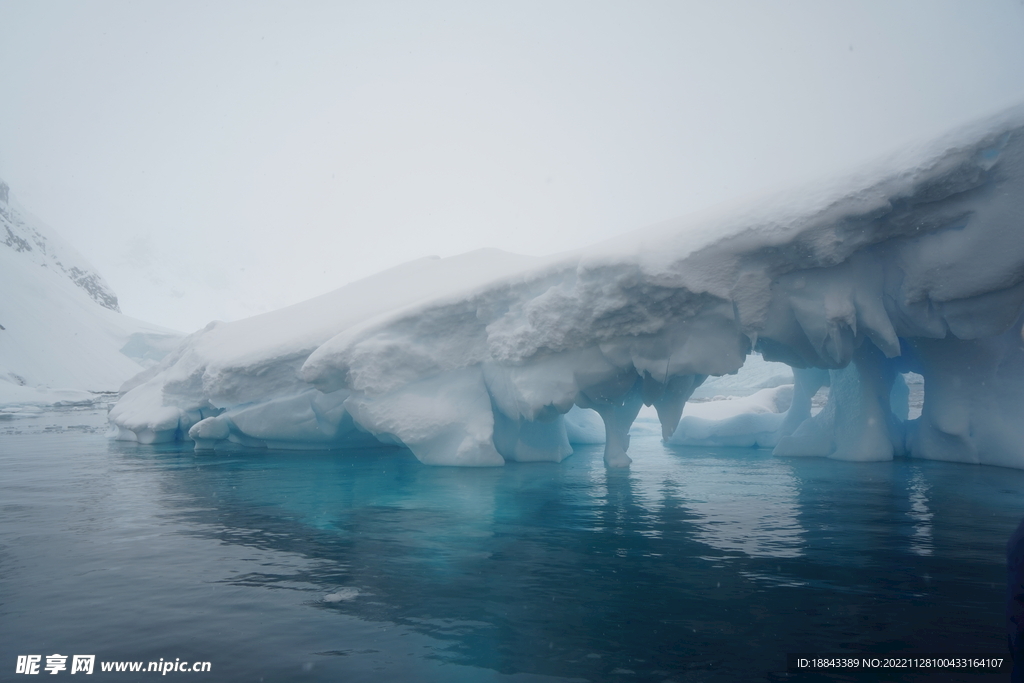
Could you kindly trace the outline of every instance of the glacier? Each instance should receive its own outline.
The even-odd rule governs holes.
[[[0,415],[41,410],[44,406],[101,403],[113,399],[124,382],[156,363],[182,340],[182,334],[121,314],[115,293],[93,266],[58,234],[22,207],[11,195],[8,185],[0,180]]]
[[[561,461],[576,443],[603,443],[608,467],[627,467],[631,426],[644,406],[655,411],[668,443],[760,446],[782,456],[820,456],[850,460],[883,460],[904,456],[1024,468],[1024,337],[1024,106],[892,156],[854,175],[721,211],[638,230],[589,248],[545,258],[522,257],[492,250],[415,261],[291,307],[232,323],[214,323],[190,336],[160,363],[130,381],[109,416],[118,438],[146,443],[192,439],[197,450],[245,447],[332,448],[386,444],[406,446],[424,464],[487,466],[513,461]],[[752,353],[794,369],[785,398],[774,374],[745,405],[759,407],[720,420],[683,413],[695,392],[738,372]],[[923,376],[926,389],[920,417],[908,418],[906,373]],[[810,398],[826,386],[828,402],[815,414]]]

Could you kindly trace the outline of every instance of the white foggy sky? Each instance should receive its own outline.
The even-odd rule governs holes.
[[[561,251],[741,197],[840,171],[1024,99],[1024,2],[1017,0],[886,2],[363,2],[47,2],[0,0],[0,173],[14,197],[76,246],[112,284],[126,314],[189,332],[214,319],[230,320],[296,302],[405,261],[431,254],[446,256],[485,246],[538,255]]]

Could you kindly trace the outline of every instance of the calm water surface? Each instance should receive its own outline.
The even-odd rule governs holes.
[[[433,468],[420,465],[406,450],[384,449],[353,452],[243,452],[196,456],[184,445],[145,447],[106,440],[101,412],[72,411],[0,421],[0,680],[13,679],[17,654],[95,654],[98,660],[210,660],[213,673],[168,674],[171,678],[215,681],[555,681],[994,680],[973,674],[822,677],[786,674],[786,652],[852,653],[983,652],[1004,656],[1004,543],[1024,513],[1024,471],[910,460],[881,463],[848,463],[817,459],[780,459],[760,450],[665,447],[649,423],[635,427],[629,472],[606,472],[599,447],[582,447],[562,464],[514,464],[494,469]],[[156,680],[157,674],[97,673],[90,680]]]

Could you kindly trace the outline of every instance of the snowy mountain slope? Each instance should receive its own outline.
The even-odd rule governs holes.
[[[0,242],[23,257],[22,261],[52,269],[61,274],[90,296],[97,304],[120,313],[117,297],[103,279],[79,253],[11,199],[8,185],[0,179]]]
[[[122,383],[161,357],[182,337],[177,333],[124,316],[117,311],[117,298],[97,272],[70,246],[10,200],[6,184],[0,184],[0,371],[0,405],[53,403],[59,401],[88,401],[95,392],[116,392]]]
[[[637,231],[586,250],[500,272],[486,267],[456,279],[479,255],[438,262],[460,286],[442,292],[423,287],[420,274],[396,270],[384,278],[389,287],[425,293],[422,297],[374,305],[373,286],[332,295],[339,309],[306,302],[337,323],[335,336],[322,339],[288,331],[287,315],[274,313],[246,322],[198,333],[149,380],[125,395],[110,415],[124,437],[145,440],[193,438],[201,449],[225,444],[338,446],[357,436],[405,444],[425,463],[491,465],[509,460],[559,460],[571,451],[568,439],[582,407],[598,411],[604,423],[606,463],[626,466],[630,427],[642,403],[656,407],[666,440],[676,432],[685,402],[709,375],[727,375],[740,368],[751,349],[796,368],[793,407],[756,441],[777,443],[776,453],[881,460],[906,451],[917,456],[1024,467],[1024,424],[1013,417],[1024,405],[1024,351],[1020,343],[1024,276],[1024,107],[951,135],[929,147],[893,157],[870,173],[773,198],[767,203]],[[927,387],[922,417],[909,423],[894,401],[897,374],[912,370],[924,376]],[[235,346],[229,338],[256,338],[256,332],[316,342]],[[809,398],[824,384],[831,384],[829,404],[812,419]],[[360,317],[339,312],[347,306],[360,306]]]

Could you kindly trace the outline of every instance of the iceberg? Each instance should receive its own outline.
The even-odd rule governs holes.
[[[333,448],[372,444],[405,445],[424,464],[487,466],[514,461],[561,461],[579,442],[603,442],[608,467],[628,467],[630,428],[643,406],[654,408],[668,442],[772,447],[777,455],[811,455],[853,460],[884,460],[899,455],[1024,468],[1024,422],[1018,418],[1024,403],[1024,108],[1017,108],[886,160],[858,175],[713,214],[640,229],[585,250],[538,259],[485,250],[450,258],[418,260],[292,307],[229,324],[215,323],[189,337],[157,366],[132,381],[109,415],[121,439],[150,442],[191,439],[199,450],[238,447]],[[684,406],[707,380],[736,374],[751,354],[794,368],[787,409],[780,411],[780,373],[765,371],[757,410],[718,420],[683,416]],[[924,403],[920,418],[907,419],[905,373],[924,377]],[[812,415],[811,396],[827,385],[827,404]]]

